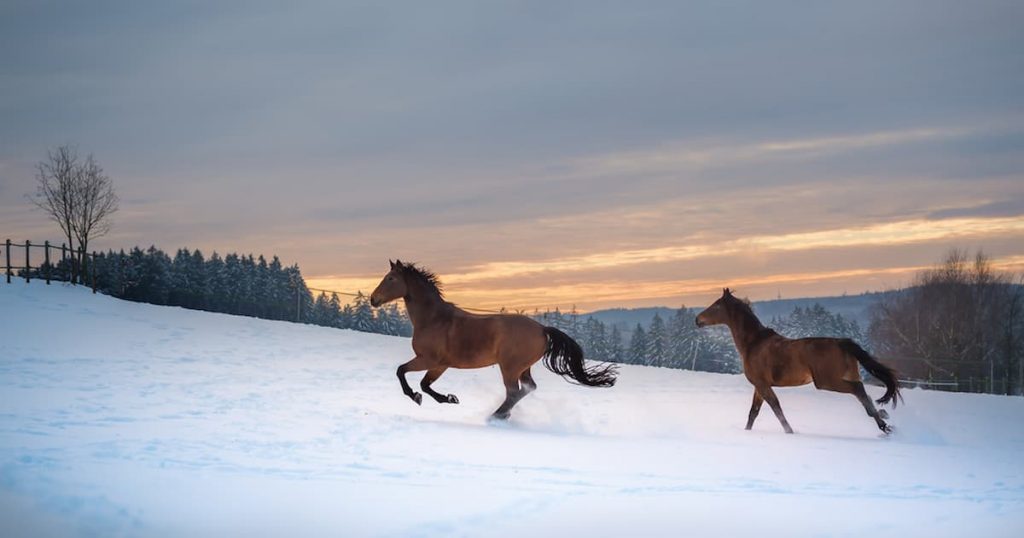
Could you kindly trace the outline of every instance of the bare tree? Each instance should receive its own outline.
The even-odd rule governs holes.
[[[109,232],[111,215],[118,209],[118,199],[109,178],[91,155],[81,160],[74,146],[64,145],[47,152],[47,157],[37,165],[37,188],[35,196],[31,198],[34,204],[45,212],[49,218],[58,224],[70,247],[74,250],[76,239],[78,254],[72,256],[71,277],[73,281],[81,274],[87,259],[86,254],[90,241]]]
[[[90,154],[81,165],[79,176],[76,183],[75,204],[72,214],[72,228],[78,243],[80,260],[79,267],[86,268],[88,247],[91,240],[107,234],[111,226],[110,216],[117,211],[119,201],[110,179]]]
[[[31,198],[32,202],[46,213],[49,218],[57,223],[66,239],[69,247],[74,248],[74,224],[76,209],[76,185],[80,167],[78,161],[77,149],[71,146],[65,145],[48,151],[46,159],[37,164],[37,188],[35,196]],[[75,280],[75,267],[72,263],[72,280]]]
[[[1020,329],[1024,300],[1020,286],[1015,284],[1010,275],[995,271],[989,258],[980,251],[972,260],[964,250],[952,250],[941,264],[918,274],[911,287],[889,295],[872,308],[869,332],[871,343],[881,355],[899,359],[914,359],[922,362],[941,377],[965,378],[971,376],[989,379],[989,391],[995,391],[995,381],[1002,378],[1005,392],[1012,392],[1011,383],[1017,376],[1015,370],[1022,355]]]

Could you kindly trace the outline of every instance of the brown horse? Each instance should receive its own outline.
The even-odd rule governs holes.
[[[884,420],[889,416],[884,410],[876,410],[862,383],[858,363],[886,386],[886,392],[876,403],[883,404],[891,402],[894,408],[901,395],[895,371],[879,362],[852,340],[843,338],[811,338],[789,339],[762,325],[745,300],[736,299],[727,287],[720,298],[696,317],[697,327],[724,324],[728,326],[743,362],[744,374],[754,387],[753,401],[749,413],[746,429],[751,430],[763,401],[767,401],[787,434],[793,433],[772,387],[798,386],[813,382],[816,388],[855,395],[883,433],[891,433],[892,429]]]
[[[391,268],[371,295],[370,302],[375,307],[399,298],[403,299],[413,326],[412,347],[416,357],[398,367],[397,373],[403,392],[419,405],[422,400],[421,394],[412,390],[404,377],[407,372],[427,371],[420,384],[421,389],[440,403],[460,403],[455,394],[439,394],[430,387],[448,368],[480,368],[498,364],[506,390],[506,399],[491,417],[506,420],[513,406],[537,387],[529,368],[541,358],[548,369],[572,382],[588,386],[612,386],[615,381],[615,368],[611,365],[585,366],[582,348],[571,338],[560,330],[542,325],[527,316],[506,314],[480,315],[467,312],[444,300],[439,280],[434,274],[411,263],[399,261],[391,262]]]

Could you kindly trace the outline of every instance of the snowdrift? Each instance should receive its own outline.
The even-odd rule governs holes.
[[[0,536],[428,536],[670,536],[693,535],[768,536],[1017,536],[1024,524],[1024,399],[906,390],[905,405],[890,413],[898,433],[884,440],[854,398],[802,388],[778,390],[796,435],[786,436],[770,411],[763,411],[753,432],[743,431],[752,390],[743,377],[625,366],[614,389],[594,389],[570,385],[539,367],[533,369],[540,388],[521,402],[506,426],[487,425],[486,418],[504,397],[498,370],[448,371],[434,388],[459,395],[461,405],[414,404],[400,392],[394,368],[411,357],[408,339],[125,302],[62,285],[11,283],[0,288]]]

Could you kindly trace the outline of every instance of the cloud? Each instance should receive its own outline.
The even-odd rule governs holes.
[[[929,214],[929,218],[934,219],[944,219],[960,217],[1003,217],[1024,215],[1024,196],[1009,199],[985,202],[975,205],[964,207],[958,207],[942,209]]]
[[[117,248],[137,243],[274,253],[301,263],[307,274],[365,278],[390,256],[418,258],[457,276],[511,270],[526,282],[538,268],[565,279],[693,261],[717,249],[799,253],[786,245],[847,241],[837,230],[854,230],[849,253],[890,233],[928,234],[927,220],[1013,218],[1024,175],[1024,135],[1020,113],[1024,40],[1018,28],[1024,8],[1015,4],[873,0],[834,6],[654,2],[635,5],[582,3],[481,4],[476,2],[375,4],[316,1],[286,6],[269,2],[143,4],[100,1],[54,9],[36,2],[14,2],[0,19],[0,162],[13,165],[0,170],[0,227],[36,235],[47,225],[19,209],[33,163],[54,145],[70,141],[95,154],[113,178],[124,202],[114,232],[102,245]],[[563,267],[580,261],[592,270],[574,272]],[[970,237],[996,241],[977,229]]]

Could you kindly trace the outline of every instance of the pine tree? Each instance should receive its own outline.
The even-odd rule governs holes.
[[[205,302],[209,310],[217,312],[227,312],[227,279],[225,262],[216,251],[215,251],[205,263],[205,273],[207,277],[206,297]]]
[[[627,362],[634,364],[648,364],[647,359],[648,343],[646,333],[638,322],[633,332],[630,341]]]
[[[647,355],[650,365],[655,366],[664,366],[666,354],[667,333],[664,321],[660,314],[656,313],[651,323],[647,336]]]
[[[372,308],[367,297],[362,292],[358,292],[357,296],[354,301],[351,328],[358,331],[367,332],[376,332],[376,322]]]
[[[208,286],[208,276],[205,270],[206,266],[202,253],[197,249],[192,252],[187,261],[187,270],[190,287],[187,294],[191,299],[191,308],[202,309],[208,309],[206,299],[209,293]]]
[[[608,340],[608,360],[614,362],[625,362],[625,354],[623,348],[622,335],[617,325],[613,325]]]
[[[341,303],[337,294],[336,293],[332,293],[329,299],[329,307],[331,318],[328,325],[332,327],[339,328],[343,327],[341,316]]]
[[[675,368],[686,368],[693,369],[694,365],[699,334],[694,321],[694,315],[685,306],[681,306],[673,315],[668,324],[668,343],[667,348],[668,362],[667,366]]]

